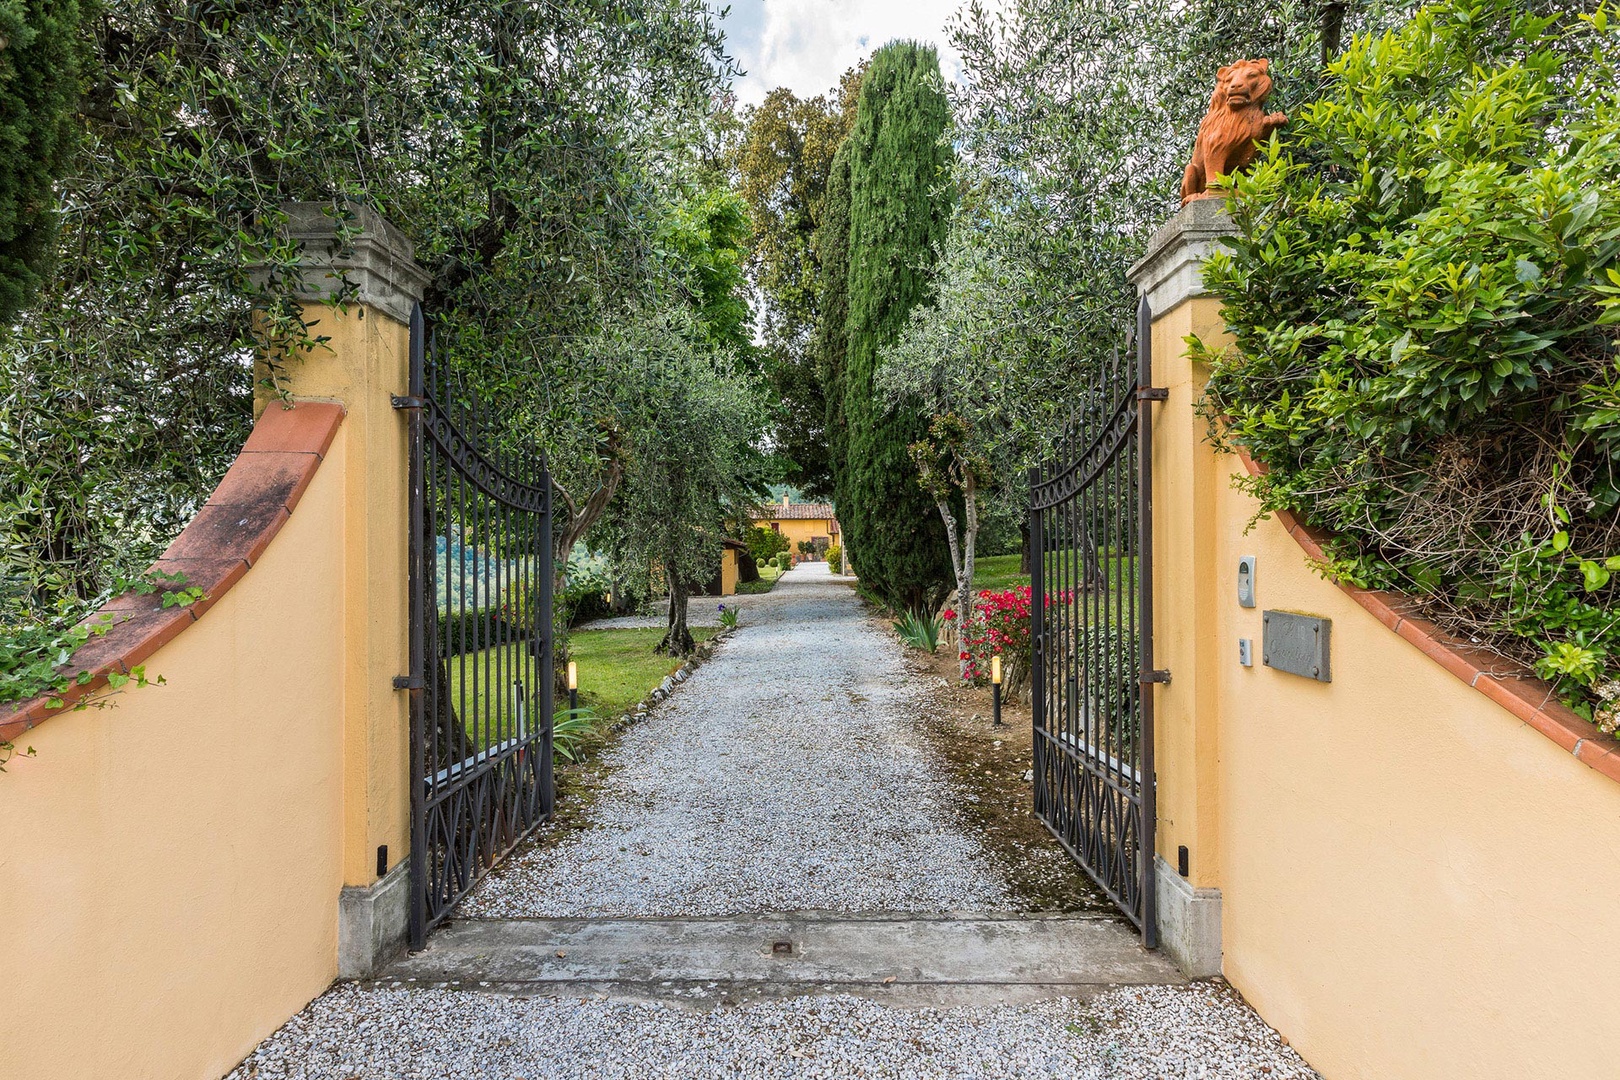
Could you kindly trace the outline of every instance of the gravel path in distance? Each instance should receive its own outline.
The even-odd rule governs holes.
[[[1112,991],[1086,1003],[1058,999],[1029,1005],[907,1010],[849,996],[808,997],[699,1012],[660,1003],[548,997],[518,1000],[467,991],[366,989],[347,984],[327,993],[260,1046],[227,1080],[638,1080],[642,1078],[792,1078],[796,1080],[939,1080],[963,1078],[990,1080],[1315,1080],[1316,1074],[1224,985],[1197,983],[1179,987],[1141,987]]]
[[[1007,910],[1016,906],[989,852],[950,812],[955,794],[911,720],[923,689],[905,671],[899,643],[869,621],[847,579],[832,578],[825,563],[809,563],[784,574],[772,592],[748,598],[741,630],[680,690],[624,735],[602,760],[608,779],[590,813],[591,827],[560,840],[544,835],[506,860],[460,906],[462,917],[714,915],[821,910],[845,912],[930,912]]]

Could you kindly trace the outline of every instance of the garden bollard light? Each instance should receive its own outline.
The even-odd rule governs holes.
[[[1002,691],[1002,659],[999,654],[992,657],[991,668],[991,675],[993,702],[993,726],[1003,726],[1001,715]]]
[[[575,661],[570,660],[567,665],[567,684],[569,699],[569,708],[571,712],[578,711],[578,688],[577,665]]]

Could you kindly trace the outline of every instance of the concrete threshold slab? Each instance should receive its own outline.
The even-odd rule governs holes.
[[[726,917],[594,919],[479,919],[455,921],[433,935],[426,950],[399,961],[379,977],[376,984],[457,987],[526,995],[602,996],[683,1001],[700,1005],[822,993],[855,993],[905,1005],[984,1004],[1091,995],[1121,985],[1181,983],[1185,980],[1166,957],[1143,948],[1131,928],[1108,916],[985,915],[936,916],[799,913]]]

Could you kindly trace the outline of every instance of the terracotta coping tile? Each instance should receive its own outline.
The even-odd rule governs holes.
[[[111,616],[114,622],[104,634],[93,636],[60,671],[91,671],[93,679],[62,694],[63,708],[47,709],[48,696],[0,707],[0,740],[12,740],[50,717],[71,711],[74,701],[105,686],[108,674],[129,672],[194,623],[249,571],[284,525],[309,486],[345,415],[341,404],[302,401],[291,408],[273,403],[257,422],[242,451],[206,504],[152,568],[168,574],[185,573],[187,586],[204,589],[204,598],[186,607],[162,608],[160,596],[129,593],[113,599],[85,621]]]
[[[290,516],[283,502],[273,497],[264,502],[223,506],[205,505],[162,555],[160,562],[181,566],[200,561],[213,563],[233,559],[245,559],[249,565],[261,557],[271,540]]]
[[[311,453],[323,458],[335,436],[337,423],[344,414],[343,406],[335,403],[317,402],[300,402],[290,408],[278,402],[272,402],[259,417],[241,453],[250,454],[271,452]]]
[[[1586,764],[1620,783],[1620,740],[1604,734],[1557,699],[1550,685],[1521,665],[1457,640],[1415,613],[1417,604],[1407,596],[1340,583],[1338,587],[1385,625],[1454,675]],[[1303,524],[1293,513],[1280,510],[1273,515],[1310,558],[1321,559],[1327,533]],[[1234,451],[1250,475],[1263,475],[1270,471],[1239,446]]]
[[[279,451],[265,451],[256,454],[255,469],[230,470],[206,502],[206,506],[247,506],[278,504],[290,511],[297,503],[313,478],[322,458],[320,454]]]

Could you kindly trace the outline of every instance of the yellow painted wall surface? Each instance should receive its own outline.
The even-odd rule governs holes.
[[[736,594],[739,577],[738,554],[735,550],[728,548],[723,551],[721,569],[721,596]]]
[[[799,542],[809,542],[818,536],[827,538],[832,542],[837,542],[837,537],[831,532],[831,522],[827,519],[778,519],[776,522],[782,535],[788,540],[790,553],[797,555]],[[771,518],[756,522],[760,527],[771,529]]]
[[[151,656],[146,669],[168,683],[120,695],[116,707],[55,716],[23,739],[38,756],[14,760],[0,779],[0,893],[5,931],[0,967],[0,1076],[22,1080],[193,1080],[224,1075],[257,1043],[331,983],[337,968],[337,906],[342,883],[343,477],[353,451],[344,426],[292,517],[257,564],[196,623]]]
[[[327,306],[307,306],[306,316],[330,343],[286,364],[286,384],[295,398],[340,401],[346,408],[344,428],[353,450],[345,468],[350,507],[344,581],[348,655],[346,677],[345,884],[363,886],[375,883],[377,846],[387,844],[393,864],[409,852],[409,702],[407,694],[389,691],[393,678],[409,670],[408,639],[401,629],[408,624],[407,427],[390,396],[408,389],[409,327],[364,305],[354,304],[345,312]]]
[[[1272,519],[1243,535],[1256,504],[1229,484],[1242,464],[1205,446],[1185,392],[1203,381],[1182,355],[1181,336],[1211,323],[1215,302],[1198,299],[1171,312],[1155,328],[1154,342],[1173,395],[1155,414],[1163,455],[1156,470],[1159,660],[1175,677],[1160,693],[1160,852],[1195,841],[1195,881],[1222,889],[1224,975],[1329,1080],[1599,1080],[1620,1075],[1614,1004],[1620,1000],[1620,948],[1607,924],[1620,888],[1620,788],[1448,673],[1310,568],[1299,545]],[[1332,619],[1331,685],[1261,666],[1262,612],[1269,607]],[[1256,555],[1257,608],[1238,606],[1235,569],[1241,555]],[[1255,667],[1238,665],[1238,638],[1255,641]]]
[[[1155,666],[1172,672],[1172,681],[1156,691],[1156,772],[1159,777],[1157,851],[1174,867],[1180,845],[1189,847],[1189,879],[1195,887],[1214,887],[1220,861],[1219,834],[1213,810],[1213,794],[1218,783],[1218,715],[1214,705],[1215,669],[1225,657],[1205,622],[1217,584],[1211,571],[1217,524],[1212,516],[1219,480],[1215,458],[1200,439],[1205,424],[1193,413],[1208,374],[1193,371],[1184,356],[1184,337],[1194,333],[1214,345],[1225,333],[1214,302],[1195,301],[1182,304],[1155,320],[1153,331],[1154,383],[1169,390],[1169,399],[1154,408],[1154,480]]]

